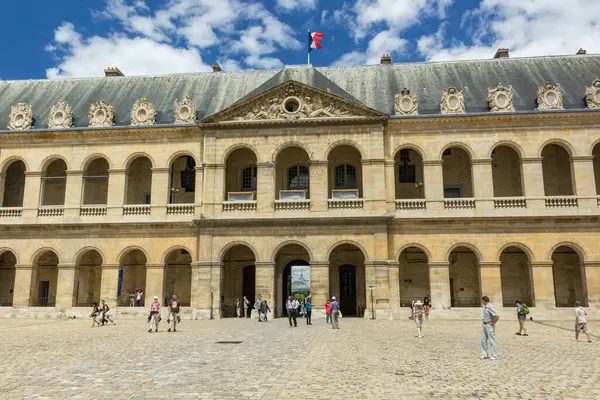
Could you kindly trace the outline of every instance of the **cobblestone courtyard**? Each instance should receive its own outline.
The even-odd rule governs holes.
[[[548,322],[554,326],[530,323],[530,337],[514,336],[517,323],[506,316],[498,325],[500,361],[479,360],[480,323],[476,321],[426,321],[424,339],[417,338],[412,321],[367,321],[345,318],[337,331],[329,329],[321,319],[312,326],[301,325],[296,329],[287,327],[287,320],[281,319],[259,324],[251,320],[183,321],[178,333],[167,333],[164,320],[159,333],[147,333],[143,320],[118,320],[117,325],[91,329],[88,320],[1,320],[0,398],[59,399],[129,398],[174,399],[486,399],[600,399],[600,374],[599,339],[594,337],[594,343],[574,342],[570,322]],[[217,344],[216,341],[244,341],[240,344]],[[590,323],[594,334],[600,327],[600,322]]]

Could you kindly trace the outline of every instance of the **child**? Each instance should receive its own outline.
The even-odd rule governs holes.
[[[93,310],[90,316],[92,319],[92,327],[91,325],[92,329],[96,323],[98,325],[98,328],[101,324],[101,322],[99,318],[101,313],[97,303],[94,303],[93,308]]]

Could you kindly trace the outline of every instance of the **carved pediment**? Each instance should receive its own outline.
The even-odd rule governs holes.
[[[235,104],[229,108],[212,115],[204,119],[202,123],[218,123],[272,121],[292,121],[308,119],[360,118],[382,117],[386,115],[363,105],[295,81],[289,81],[254,97]]]

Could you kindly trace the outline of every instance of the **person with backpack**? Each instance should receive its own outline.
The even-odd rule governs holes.
[[[113,323],[111,324],[116,325],[112,318],[112,316],[108,313],[110,309],[108,305],[105,301],[106,300],[101,300],[101,308],[103,315],[102,321],[102,325],[108,324],[108,322]]]
[[[153,327],[155,332],[158,332],[158,326],[161,319],[160,312],[161,314],[161,305],[158,296],[154,296],[154,300],[151,304],[150,309],[150,313],[148,319],[148,332],[152,332]]]
[[[172,299],[169,301],[168,306],[169,316],[168,321],[169,325],[168,332],[177,332],[176,329],[177,325],[181,320],[180,316],[181,308],[181,304],[177,296],[173,295]]]
[[[584,332],[588,339],[588,343],[592,343],[590,336],[587,326],[587,317],[586,319],[587,314],[586,310],[582,307],[580,301],[576,301],[575,304],[576,309],[575,311],[576,315],[575,326],[575,340],[578,341],[579,333]]]
[[[519,324],[519,331],[515,334],[517,335],[528,336],[528,332],[525,326],[525,322],[527,317],[527,314],[529,314],[529,309],[527,305],[518,300],[515,303],[517,310],[517,316]]]

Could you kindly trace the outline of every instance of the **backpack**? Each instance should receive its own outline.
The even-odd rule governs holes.
[[[526,315],[530,313],[528,306],[526,304],[522,303],[521,305],[523,310],[522,311],[520,314],[522,315]]]

